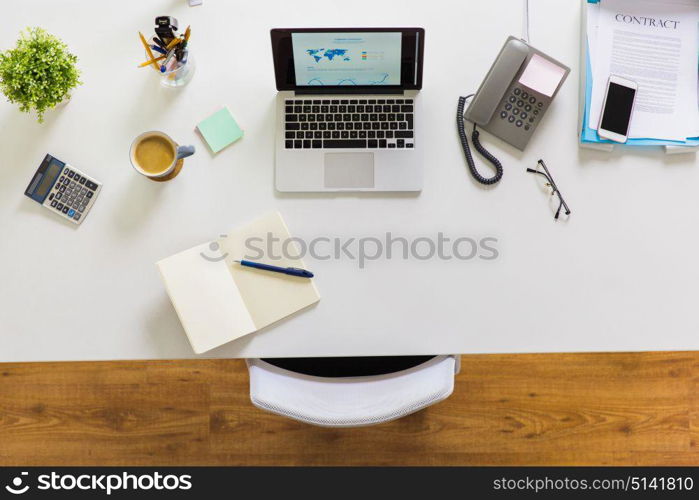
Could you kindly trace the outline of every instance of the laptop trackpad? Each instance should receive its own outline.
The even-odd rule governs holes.
[[[374,153],[326,153],[324,163],[324,184],[326,188],[374,188]]]

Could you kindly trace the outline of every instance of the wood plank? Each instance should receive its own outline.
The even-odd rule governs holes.
[[[283,419],[254,408],[249,402],[247,369],[241,360],[201,360],[134,362],[0,364],[0,465],[59,465],[82,464],[109,465],[381,465],[526,465],[566,464],[577,465],[692,465],[699,462],[699,353],[614,353],[588,354],[464,356],[454,395],[447,401],[399,421],[362,429],[321,429]]]
[[[148,384],[96,384],[84,381],[69,383],[18,384],[0,392],[0,463],[8,465],[75,464],[127,464],[134,460],[139,463],[184,460],[192,454],[206,453],[208,433],[208,389],[203,384],[183,384],[175,382],[160,385]]]

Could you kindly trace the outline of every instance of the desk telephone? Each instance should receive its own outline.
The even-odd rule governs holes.
[[[500,180],[503,172],[501,163],[480,144],[478,126],[520,150],[524,150],[552,101],[570,72],[571,69],[522,41],[510,35],[475,95],[459,98],[457,114],[457,127],[468,165],[474,178],[482,184],[494,184]],[[495,175],[489,178],[483,177],[476,169],[465,132],[464,119],[474,124],[472,140],[477,151],[497,169]],[[464,113],[467,100],[473,98]]]

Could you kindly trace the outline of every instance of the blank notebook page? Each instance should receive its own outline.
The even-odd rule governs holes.
[[[218,252],[212,251],[206,243],[157,262],[167,291],[194,351],[199,354],[252,332],[256,329],[239,291],[228,273],[226,264]],[[204,259],[202,255],[214,257],[210,260]]]
[[[289,232],[280,214],[274,211],[241,228],[233,231],[219,241],[220,246],[227,259],[231,273],[256,328],[260,329],[319,301],[320,297],[313,281],[309,279],[290,276],[278,273],[244,267],[232,261],[246,259],[282,267],[290,267],[305,268],[303,261],[286,256],[276,261],[272,256],[282,256],[282,248],[286,240],[290,238]],[[257,258],[256,252],[251,252],[245,242],[267,253],[267,241],[269,233],[276,238],[276,242],[272,247],[272,254]],[[288,253],[298,255],[295,246]]]

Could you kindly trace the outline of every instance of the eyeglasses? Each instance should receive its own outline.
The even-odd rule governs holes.
[[[546,178],[546,187],[551,188],[551,196],[557,195],[559,202],[558,208],[555,214],[555,219],[559,219],[560,213],[564,208],[566,216],[571,214],[571,212],[563,197],[544,162],[544,161],[540,159],[537,164],[537,169],[527,168],[527,172],[538,174]],[[543,167],[543,172],[538,168]]]

